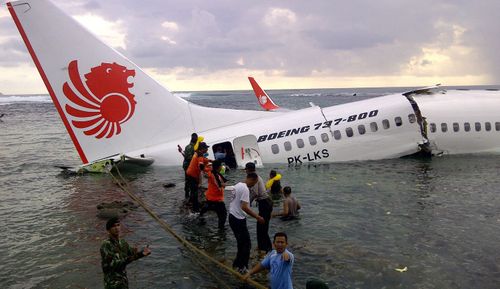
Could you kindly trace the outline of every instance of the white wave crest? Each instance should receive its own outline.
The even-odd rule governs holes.
[[[187,98],[191,97],[192,94],[189,92],[173,92],[173,95],[181,98]]]
[[[321,93],[293,93],[295,94],[291,94],[290,96],[295,97],[313,97],[320,96],[323,94]]]
[[[52,102],[52,101],[49,95],[8,95],[4,96],[0,96],[0,105],[4,105],[16,103],[31,102],[49,103]]]

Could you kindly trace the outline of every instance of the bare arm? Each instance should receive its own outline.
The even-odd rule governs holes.
[[[265,223],[265,220],[260,216],[256,213],[249,207],[249,203],[247,202],[242,201],[241,204],[241,209],[248,214],[254,218],[260,223]]]
[[[248,273],[246,273],[243,277],[243,279],[246,280],[252,275],[261,271],[265,269],[261,264],[259,261]]]

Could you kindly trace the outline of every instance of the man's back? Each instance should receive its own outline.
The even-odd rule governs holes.
[[[230,201],[229,210],[230,214],[239,219],[244,219],[246,218],[246,214],[241,208],[241,201],[249,203],[249,190],[246,184],[241,182],[234,186],[234,190],[231,192],[230,197]]]

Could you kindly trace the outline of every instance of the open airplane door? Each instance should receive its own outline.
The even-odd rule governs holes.
[[[252,162],[256,164],[256,167],[263,167],[263,165],[259,149],[257,142],[257,139],[255,135],[247,135],[233,139],[233,144],[235,157],[238,167],[244,168],[245,164],[249,162]]]

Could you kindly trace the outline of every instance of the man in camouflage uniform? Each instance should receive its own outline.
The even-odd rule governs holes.
[[[126,265],[138,259],[148,255],[152,252],[150,250],[147,246],[140,252],[135,248],[130,247],[126,241],[120,238],[120,223],[118,218],[110,218],[106,224],[106,229],[109,234],[109,238],[103,241],[100,250],[102,261],[101,259],[102,268],[104,275],[104,289],[128,289],[128,280],[126,272]]]
[[[188,179],[186,172],[188,168],[194,154],[194,147],[198,139],[198,135],[196,133],[192,133],[190,143],[185,147],[183,155],[184,156],[183,167],[183,168],[185,172],[185,188],[184,186],[185,194],[185,200],[189,200],[190,196],[189,191],[190,193],[189,184],[187,179]]]

